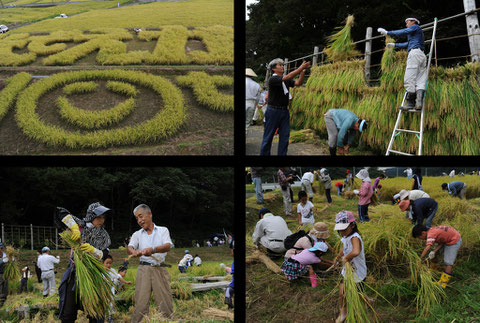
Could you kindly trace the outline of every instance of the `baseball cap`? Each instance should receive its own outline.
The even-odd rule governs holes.
[[[263,215],[267,213],[268,213],[272,212],[267,208],[261,208],[258,213],[259,215]]]
[[[402,200],[399,204],[399,209],[400,207],[401,211],[405,211],[409,208],[410,204],[410,200]]]
[[[354,214],[350,211],[345,211],[345,210],[340,212],[336,215],[335,224],[334,230],[345,230],[349,225],[351,223],[355,222]]]
[[[42,248],[42,253],[44,253],[51,250],[50,249],[50,248],[46,246]]]
[[[318,250],[324,252],[326,252],[328,250],[328,246],[323,242],[317,242],[313,247],[308,249],[308,250],[313,252]]]
[[[188,254],[189,252],[189,250],[185,250],[185,254]]]

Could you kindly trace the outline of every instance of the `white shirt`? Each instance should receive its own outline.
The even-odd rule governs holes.
[[[449,175],[449,177],[453,178],[455,175],[455,170],[452,170]]]
[[[200,257],[198,256],[194,258],[194,264],[197,266],[202,264],[202,261]]]
[[[43,254],[38,257],[37,266],[43,271],[53,270],[54,268],[54,264],[58,264],[60,261],[60,259],[58,259],[55,257],[51,255],[45,254]]]
[[[194,258],[191,255],[187,254],[181,259],[180,263],[179,261],[179,266],[186,266],[188,261],[192,260]]]
[[[411,190],[410,192],[409,190],[409,195],[408,199],[412,201],[414,201],[420,198],[430,198],[430,196],[426,193],[424,191],[418,190]]]
[[[311,183],[315,182],[314,181],[314,176],[312,172],[306,172],[302,177],[302,181],[307,180]]]
[[[272,216],[264,217],[264,218],[257,222],[254,233],[253,233],[252,237],[254,244],[258,245],[260,243],[265,247],[273,251],[278,253],[282,253],[286,251],[283,242],[286,237],[292,234],[283,218],[279,216]]]
[[[313,209],[314,205],[311,201],[307,201],[305,205],[304,206],[300,203],[298,203],[297,209],[297,213],[301,213],[301,220],[302,224],[309,223],[313,223],[315,222],[313,214]]]
[[[246,100],[254,100],[258,101],[260,98],[260,94],[261,88],[259,84],[250,78],[248,77],[246,77]]]
[[[158,226],[154,225],[153,231],[149,236],[147,231],[142,228],[134,233],[131,238],[128,246],[132,246],[134,249],[141,250],[147,248],[156,247],[168,243],[173,247],[173,244],[170,237],[169,231],[166,227]],[[141,256],[139,260],[153,264],[158,265],[164,262],[167,252],[161,253],[157,252],[151,256]]]
[[[342,237],[341,240],[344,246],[343,251],[344,256],[350,253],[353,249],[353,245],[351,241],[353,237],[357,237],[360,241],[361,247],[361,251],[359,255],[352,259],[350,261],[354,271],[354,278],[356,283],[364,280],[366,276],[367,272],[366,262],[364,252],[364,246],[363,241],[360,235],[356,232],[347,237]],[[341,274],[345,277],[345,270],[343,267]]]
[[[412,176],[413,172],[411,168],[407,168],[406,170],[403,171],[407,174],[408,179],[409,178]]]

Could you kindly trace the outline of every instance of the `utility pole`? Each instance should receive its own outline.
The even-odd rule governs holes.
[[[470,50],[472,57],[472,62],[479,62],[480,58],[480,31],[477,12],[466,15],[466,21]],[[476,9],[475,0],[463,0],[465,13]]]

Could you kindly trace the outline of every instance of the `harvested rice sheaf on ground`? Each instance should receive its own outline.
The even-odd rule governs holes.
[[[8,262],[5,264],[3,276],[5,280],[12,281],[17,281],[20,277],[21,276],[20,269],[16,261],[18,254],[18,250],[15,249],[11,246],[6,246],[5,252],[8,258]]]

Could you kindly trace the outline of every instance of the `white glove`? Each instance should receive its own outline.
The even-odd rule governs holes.
[[[431,251],[428,256],[429,259],[434,259],[435,257],[435,252],[433,251]]]
[[[387,50],[389,48],[394,48],[395,47],[395,43],[387,43],[386,46]]]
[[[222,263],[218,265],[222,268],[226,267],[225,266],[225,265],[226,264]]]
[[[387,34],[387,30],[386,30],[383,28],[378,28],[377,31],[383,35],[386,36]]]
[[[355,190],[357,189],[353,190],[354,195],[355,194],[359,194],[359,190]]]

